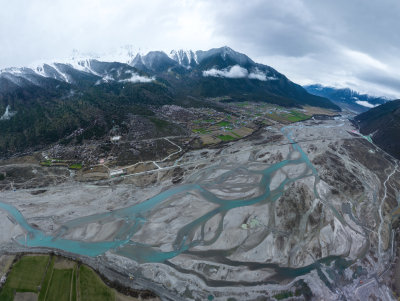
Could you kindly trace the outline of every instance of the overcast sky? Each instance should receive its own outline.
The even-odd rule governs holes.
[[[37,61],[71,56],[73,48],[82,52],[105,53],[113,51],[124,45],[133,45],[134,49],[170,51],[177,48],[205,50],[226,45],[249,56],[256,61],[272,66],[299,84],[317,83],[350,88],[379,95],[385,95],[400,98],[400,0],[245,0],[99,0],[0,0],[0,68],[29,65]]]

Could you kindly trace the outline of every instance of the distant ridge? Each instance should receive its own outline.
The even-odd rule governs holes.
[[[313,85],[308,85],[304,87],[309,93],[320,96],[328,98],[343,109],[346,109],[358,113],[364,112],[374,107],[384,103],[391,100],[385,97],[380,97],[363,94],[348,88],[337,88],[324,86],[317,84]]]

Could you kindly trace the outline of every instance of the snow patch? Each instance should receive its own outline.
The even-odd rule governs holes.
[[[12,117],[18,112],[14,112],[10,111],[10,105],[7,105],[5,112],[0,118],[0,120],[8,120],[12,118],[10,117]]]
[[[358,100],[354,102],[356,102],[356,103],[362,106],[370,108],[373,108],[379,105],[374,105],[366,101],[362,101]]]

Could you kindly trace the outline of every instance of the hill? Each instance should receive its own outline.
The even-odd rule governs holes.
[[[362,134],[367,135],[371,135],[374,142],[387,152],[400,160],[400,100],[394,100],[374,108],[366,112],[356,116],[355,120],[359,127]]]

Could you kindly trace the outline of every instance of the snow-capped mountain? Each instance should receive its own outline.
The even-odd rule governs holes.
[[[222,99],[229,102],[244,101],[256,101],[273,103],[288,107],[309,105],[340,110],[335,104],[325,98],[309,94],[304,88],[292,82],[285,76],[269,66],[256,63],[244,54],[235,51],[227,46],[206,51],[173,51],[168,54],[161,51],[151,51],[146,53],[131,51],[126,55],[109,56],[108,58],[76,54],[70,59],[37,63],[29,67],[17,68],[8,68],[0,70],[0,154],[6,152],[11,153],[31,147],[38,147],[61,140],[65,143],[70,143],[72,135],[80,133],[79,139],[93,139],[103,137],[113,129],[128,130],[132,116],[154,116],[159,108],[164,105],[194,106],[199,107],[205,106],[223,110],[223,105],[212,99]]]
[[[175,61],[180,65],[184,67],[189,68],[198,65],[199,61],[198,60],[197,53],[192,51],[193,50],[172,50],[169,55],[169,57]]]
[[[328,98],[342,108],[358,113],[364,112],[379,105],[383,104],[391,100],[385,97],[380,97],[363,94],[348,88],[337,88],[324,86],[317,84],[313,85],[303,86],[309,93],[320,96]]]
[[[59,83],[64,83],[81,86],[84,85],[98,85],[98,84],[112,81],[119,82],[131,81],[132,82],[148,82],[154,79],[150,76],[144,75],[135,68],[128,64],[113,62],[103,62],[93,59],[77,59],[62,63],[58,63],[51,62],[38,64],[29,68],[8,68],[0,71],[0,92],[8,92],[18,88],[31,87],[29,86],[45,87]]]
[[[207,51],[174,50],[167,54],[161,51],[150,51],[145,54],[128,48],[126,55],[109,56],[104,58],[91,56],[86,57],[77,53],[70,59],[36,64],[30,67],[18,68],[7,68],[0,71],[0,94],[28,87],[37,87],[49,90],[65,86],[65,89],[88,87],[108,83],[149,83],[157,80],[169,84],[170,89],[179,94],[183,91],[188,95],[199,97],[209,97],[230,96],[238,99],[259,100],[287,105],[298,105],[305,104],[329,107],[337,109],[337,107],[325,99],[308,94],[303,88],[288,80],[285,76],[269,66],[257,63],[245,55],[225,46],[220,48],[214,48]],[[107,61],[114,58],[123,60],[119,62]]]
[[[17,68],[7,68],[0,71],[0,93],[20,87],[31,86],[46,86],[45,81],[54,80],[70,84],[96,84],[113,81],[122,82],[132,79],[132,82],[149,82],[161,73],[173,71],[182,74],[187,74],[191,72],[198,73],[204,77],[227,78],[239,78],[263,81],[274,80],[285,77],[271,67],[255,63],[248,57],[225,46],[221,48],[217,48],[206,51],[178,50],[172,50],[168,55],[161,51],[150,51],[145,54],[128,49],[126,54],[109,55],[103,56],[89,55],[85,56],[75,52],[71,58],[54,61],[42,62],[33,64],[29,67]]]

